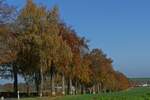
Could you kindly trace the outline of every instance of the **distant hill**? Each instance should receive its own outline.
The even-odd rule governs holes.
[[[150,78],[129,78],[130,81],[150,81]]]
[[[129,79],[131,86],[135,87],[144,86],[146,83],[147,85],[145,86],[150,86],[150,78],[129,78]]]

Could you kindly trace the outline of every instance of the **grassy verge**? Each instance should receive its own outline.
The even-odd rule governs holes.
[[[150,100],[150,88],[134,88],[136,89],[131,89],[126,91],[120,92],[108,93],[104,93],[92,95],[93,94],[89,95],[88,94],[84,95],[79,95],[67,96],[59,97],[61,96],[57,97],[51,97],[35,98],[30,98],[20,99],[23,100]]]

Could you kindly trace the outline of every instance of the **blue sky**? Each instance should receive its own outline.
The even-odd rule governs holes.
[[[77,31],[80,36],[84,36],[88,39],[90,40],[90,48],[102,48],[107,55],[110,57],[114,60],[113,64],[115,69],[125,73],[127,76],[132,77],[150,77],[150,44],[149,46],[150,40],[150,0],[35,0],[37,4],[42,4],[50,8],[55,4],[59,6],[60,8],[61,19],[65,21],[68,25],[70,25]],[[20,8],[25,4],[25,0],[7,0],[8,3],[17,7]]]

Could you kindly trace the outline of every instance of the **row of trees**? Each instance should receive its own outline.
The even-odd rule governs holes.
[[[41,96],[42,96],[45,84],[48,84],[47,88],[51,89],[51,94],[54,95],[56,94],[56,82],[61,86],[62,94],[66,94],[66,90],[68,94],[79,93],[92,92],[94,93],[106,90],[121,90],[125,89],[129,87],[129,83],[127,78],[121,73],[114,70],[112,64],[112,60],[103,53],[101,49],[94,49],[90,50],[88,47],[88,41],[83,37],[79,37],[76,32],[62,21],[60,19],[58,7],[54,6],[52,9],[48,10],[43,6],[36,5],[32,0],[27,0],[27,4],[16,14],[16,11],[11,7],[7,5],[2,1],[0,3],[0,27],[0,55],[1,53],[0,60],[1,65],[0,70],[0,74],[6,77],[12,76],[14,79],[14,92],[17,93],[18,89],[17,85],[18,83],[18,75],[21,75],[25,80],[28,85],[31,80],[35,84],[37,92]],[[11,73],[11,75],[8,74]]]

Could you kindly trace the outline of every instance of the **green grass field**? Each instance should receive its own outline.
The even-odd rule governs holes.
[[[133,89],[130,89],[125,91],[112,93],[106,93],[91,95],[78,95],[72,96],[56,97],[51,97],[39,98],[35,98],[21,99],[22,100],[150,100],[150,88],[137,88]]]

